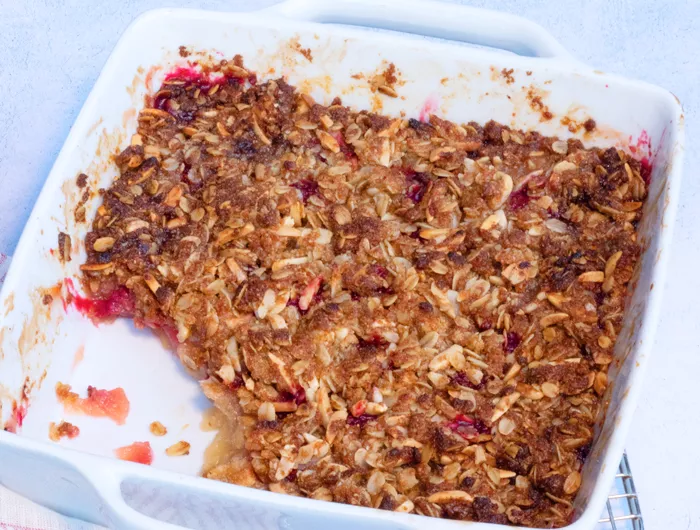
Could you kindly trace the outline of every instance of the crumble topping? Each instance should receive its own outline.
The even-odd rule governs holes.
[[[258,82],[238,57],[208,69],[176,70],[140,113],[138,133],[116,160],[121,174],[106,191],[86,243],[84,286],[95,304],[94,319],[127,316],[162,335],[227,420],[233,441],[204,476],[293,495],[436,517],[554,528],[568,523],[607,383],[607,370],[621,325],[627,288],[640,253],[635,234],[647,188],[638,162],[617,149],[585,149],[581,142],[514,130],[496,123],[459,125],[433,115],[426,121],[394,118],[344,107],[338,98],[325,107],[280,79]]]
[[[149,429],[151,433],[155,436],[163,436],[167,434],[167,430],[165,426],[160,422],[158,421],[154,421],[149,425]]]
[[[168,447],[165,451],[166,455],[171,456],[181,456],[188,455],[190,450],[190,443],[184,441],[180,441]]]
[[[49,427],[49,437],[52,441],[57,442],[62,438],[75,439],[80,433],[80,429],[76,426],[68,422],[62,420],[58,424],[54,422],[50,422]]]

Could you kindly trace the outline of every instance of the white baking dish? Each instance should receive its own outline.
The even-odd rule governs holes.
[[[128,145],[144,95],[157,87],[168,69],[187,60],[177,55],[180,44],[210,52],[214,58],[242,54],[247,66],[263,77],[282,75],[321,101],[340,94],[345,104],[415,117],[427,109],[457,122],[495,120],[517,127],[563,136],[579,136],[586,144],[613,145],[633,150],[654,162],[649,198],[640,231],[645,250],[610,375],[614,383],[607,395],[610,405],[585,469],[582,489],[576,501],[577,519],[569,529],[591,529],[597,520],[623,450],[623,443],[638,398],[656,324],[680,183],[684,117],[677,99],[662,89],[598,72],[572,59],[541,27],[513,16],[459,6],[415,0],[333,0],[293,0],[267,10],[250,14],[173,10],[152,11],[138,18],[126,31],[105,66],[68,137],[32,213],[19,244],[1,296],[0,367],[1,426],[28,405],[28,413],[17,435],[0,431],[0,483],[63,513],[119,528],[174,528],[173,524],[201,528],[381,528],[458,528],[465,524],[292,497],[205,480],[196,476],[212,434],[198,429],[202,410],[208,405],[196,385],[150,333],[135,330],[126,320],[97,328],[72,309],[41,302],[45,289],[68,277],[77,278],[85,253],[81,242],[88,226],[75,223],[72,211],[78,199],[74,178],[81,172],[89,174],[92,187],[106,186],[117,173],[110,156]],[[57,380],[83,390],[88,385],[125,388],[133,408],[125,426],[117,426],[106,420],[65,416],[53,393]],[[382,70],[391,61],[400,72],[399,99],[380,98],[369,90],[366,82],[350,76]],[[114,447],[149,439],[157,454],[152,468],[110,459]],[[66,418],[81,427],[80,437],[57,444],[48,441],[48,423]],[[63,266],[55,257],[59,230],[72,235],[73,260]],[[389,32],[370,31],[349,25],[388,29],[505,49],[515,54]],[[162,449],[182,438],[193,445],[189,457],[167,458]],[[570,132],[562,117],[580,124],[591,116],[599,124],[594,133]],[[148,434],[148,424],[156,419],[169,426],[169,435],[156,439]],[[555,117],[547,121],[531,102],[536,95]],[[92,217],[100,199],[88,201],[88,220]],[[298,46],[311,49],[312,63],[297,51]],[[508,83],[502,69],[513,69],[514,82]],[[75,366],[78,348],[84,348],[84,360]],[[472,528],[498,528],[474,523]]]

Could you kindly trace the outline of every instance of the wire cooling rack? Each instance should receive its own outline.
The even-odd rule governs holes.
[[[643,530],[644,526],[639,503],[627,455],[624,454],[615,478],[615,482],[596,530]]]

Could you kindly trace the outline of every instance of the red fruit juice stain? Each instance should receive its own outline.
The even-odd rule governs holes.
[[[27,413],[27,403],[20,403],[18,406],[17,403],[13,403],[13,407],[11,415],[5,425],[4,430],[11,433],[16,434],[23,424],[24,419]]]
[[[112,292],[107,298],[101,299],[89,299],[79,295],[75,287],[71,278],[65,278],[64,283],[70,296],[68,303],[74,307],[81,314],[88,317],[96,323],[113,318],[122,317],[130,318],[134,316],[135,310],[135,296],[125,287],[119,287]]]
[[[640,173],[647,187],[650,184],[653,167],[654,151],[653,153],[651,138],[646,130],[643,130],[635,142],[632,136],[629,137],[629,151],[640,161],[641,167]]]
[[[439,101],[438,97],[435,95],[431,95],[426,99],[421,108],[419,112],[419,120],[423,122],[427,122],[431,114],[434,114],[438,107]]]

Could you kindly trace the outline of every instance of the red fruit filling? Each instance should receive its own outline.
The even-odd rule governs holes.
[[[482,389],[485,385],[484,380],[477,384],[472,383],[465,373],[459,372],[451,378],[452,382],[457,385],[462,386],[476,390]]]
[[[318,183],[312,180],[305,179],[294,183],[290,186],[300,191],[302,195],[302,200],[306,203],[310,197],[317,194],[319,189]]]
[[[521,209],[528,205],[531,199],[527,192],[527,188],[522,188],[519,190],[511,194],[508,200],[508,204],[512,210],[516,211]]]
[[[153,460],[153,452],[149,442],[134,442],[133,444],[118,448],[114,452],[117,458],[123,460],[147,465],[151,465]]]
[[[348,425],[355,426],[364,426],[368,422],[376,419],[376,417],[368,414],[363,414],[357,417],[350,415],[348,416],[346,422]]]
[[[471,418],[462,414],[458,414],[453,421],[447,424],[447,427],[457,434],[466,439],[471,439],[475,438],[480,434],[485,434],[490,432],[490,429],[482,420]]]
[[[119,388],[111,390],[103,390],[90,386],[87,389],[88,398],[81,398],[75,393],[71,391],[70,385],[58,383],[56,387],[56,393],[59,400],[64,406],[65,412],[74,413],[81,413],[93,417],[106,417],[111,419],[120,425],[124,424],[129,413],[130,407],[129,401],[123,389]]]
[[[68,303],[74,306],[79,312],[92,320],[96,323],[113,320],[118,317],[133,318],[135,311],[135,296],[125,287],[119,287],[110,294],[107,298],[101,299],[100,298],[90,299],[80,296],[77,292],[71,279],[66,277],[65,283],[69,296]]]
[[[279,401],[284,402],[293,402],[300,405],[306,402],[306,393],[304,389],[300,387],[293,392],[285,391],[280,393],[280,397]]]
[[[506,333],[505,350],[508,354],[509,353],[513,352],[519,345],[521,341],[520,337],[517,333],[511,332]]]
[[[407,187],[406,196],[415,203],[419,203],[422,199],[427,189],[430,179],[428,175],[424,173],[418,173],[409,169],[406,173]]]

